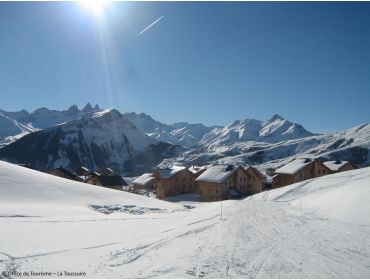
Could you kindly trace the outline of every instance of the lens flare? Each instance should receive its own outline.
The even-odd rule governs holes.
[[[77,2],[81,7],[84,10],[90,13],[94,16],[96,17],[100,17],[103,15],[105,7],[111,2],[107,0],[81,0]]]

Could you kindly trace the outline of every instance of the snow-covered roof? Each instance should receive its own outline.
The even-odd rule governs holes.
[[[154,179],[154,178],[152,173],[145,173],[143,174],[137,178],[132,182],[133,184],[144,185],[145,185]]]
[[[327,167],[332,171],[337,171],[348,163],[348,161],[327,161],[323,163],[326,167]]]
[[[189,168],[187,169],[194,174],[198,173],[198,172],[203,170],[207,168],[205,167],[196,166],[192,166]]]
[[[311,163],[312,163],[312,160],[303,158],[304,159],[296,159],[283,166],[275,171],[276,173],[289,174],[295,174]]]
[[[232,165],[215,165],[211,167],[210,167],[197,178],[196,181],[210,182],[215,183],[223,183],[236,169],[236,167]]]
[[[187,168],[183,167],[184,166],[173,166],[172,168],[160,169],[158,171],[160,175],[161,178],[166,179],[170,178],[175,175],[179,172]]]

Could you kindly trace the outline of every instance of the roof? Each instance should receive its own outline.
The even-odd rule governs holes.
[[[256,168],[252,166],[248,166],[243,168],[247,171],[248,170],[250,170],[255,173],[255,174],[263,179],[265,179],[265,176]]]
[[[181,166],[173,166],[172,168],[160,169],[158,171],[160,175],[160,177],[164,179],[168,179],[175,175],[179,172],[186,169],[185,167]]]
[[[143,174],[137,178],[132,182],[133,184],[144,185],[145,185],[154,179],[154,178],[152,173],[145,173]]]
[[[204,167],[196,166],[192,166],[189,168],[187,169],[194,174],[195,174],[201,171],[207,169]]]
[[[101,174],[108,175],[106,174],[111,174],[116,173],[110,168],[106,167],[102,169],[98,172]]]
[[[122,186],[127,185],[123,178],[121,176],[115,175],[111,176],[103,175],[97,177],[100,182],[101,182],[103,186]]]
[[[49,171],[56,170],[60,173],[66,176],[67,177],[74,179],[78,178],[77,177],[76,175],[66,169],[62,167],[57,168],[51,169],[47,172],[49,173],[51,172]]]
[[[344,166],[350,162],[348,161],[342,161],[338,160],[336,161],[327,161],[323,163],[323,164],[327,167],[332,171],[337,171]]]
[[[308,165],[313,162],[311,159],[301,158],[303,159],[296,159],[292,161],[280,168],[275,171],[276,173],[287,174],[291,174],[291,175],[295,174],[300,171]]]
[[[127,184],[128,185],[132,185],[135,178],[131,177],[122,177],[123,179]]]
[[[89,169],[83,166],[79,166],[81,167],[77,167],[74,171],[74,173],[76,173],[78,175],[84,175],[89,173],[90,172]]]
[[[236,167],[232,165],[214,165],[209,168],[199,176],[196,180],[197,181],[209,182],[216,183],[223,183],[236,169]]]

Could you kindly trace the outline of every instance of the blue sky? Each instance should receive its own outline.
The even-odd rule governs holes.
[[[286,2],[282,3],[260,2],[115,2],[106,6],[103,17],[97,18],[73,2],[0,2],[0,81],[1,109],[13,111],[25,108],[30,111],[43,106],[53,109],[65,109],[74,103],[81,107],[88,102],[105,107],[114,107],[123,112],[144,112],[163,122],[170,123],[178,121],[201,122],[207,125],[229,123],[236,119],[249,118],[266,119],[277,113],[290,120],[298,123],[315,132],[332,132],[370,121],[370,3],[326,2]],[[140,32],[160,17],[158,22],[139,36]]]

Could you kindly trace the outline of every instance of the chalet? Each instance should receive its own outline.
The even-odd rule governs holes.
[[[66,169],[62,167],[58,167],[60,168],[53,168],[48,170],[47,173],[53,175],[64,178],[72,180],[81,181],[81,179],[77,176],[71,172]]]
[[[174,196],[187,193],[191,193],[195,192],[195,175],[186,168],[179,166],[173,166],[172,168],[160,169],[154,172],[154,184],[156,191],[156,195],[158,199],[163,199],[169,196]]]
[[[345,171],[356,169],[358,167],[351,162],[349,161],[343,161],[337,160],[335,161],[327,161],[323,163],[324,165],[330,169],[331,173],[335,173]]]
[[[89,178],[89,174],[90,172],[88,168],[82,166],[78,167],[72,172],[77,176],[83,181],[84,181]]]
[[[127,184],[123,178],[121,176],[117,175],[98,175],[100,176],[92,177],[85,182],[93,185],[100,186],[113,189],[120,190],[125,186],[127,186]]]
[[[85,176],[89,174],[90,170],[87,168],[83,166],[79,166],[81,167],[78,167],[72,172],[78,176]]]
[[[316,159],[313,160],[308,158],[303,158],[301,159],[296,159],[283,166],[274,172],[278,175],[273,177],[272,188],[275,188],[284,186],[298,182],[317,177],[330,174],[331,173],[330,169],[326,166],[320,161]]]
[[[137,190],[138,189],[153,189],[154,187],[154,179],[155,179],[152,173],[144,173],[133,181],[132,184],[133,184],[133,188]]]
[[[231,198],[232,197],[239,197],[250,194],[259,189],[262,190],[263,184],[263,176],[262,180],[256,178],[257,174],[254,168],[244,168],[240,166],[237,167],[233,165],[214,165],[209,168],[196,179],[197,187],[197,191],[200,196],[202,201],[217,201]],[[258,173],[258,178],[263,174]],[[260,180],[261,184],[259,185]]]

